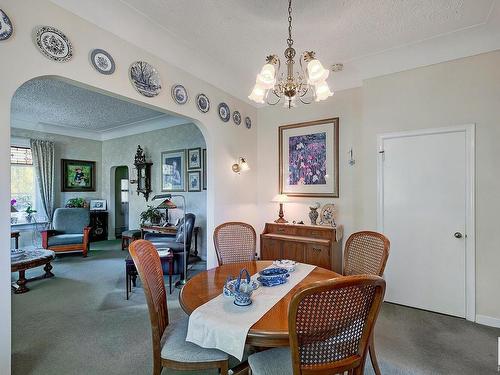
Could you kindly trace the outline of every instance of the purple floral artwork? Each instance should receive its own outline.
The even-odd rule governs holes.
[[[326,132],[311,134],[289,137],[289,168],[288,185],[322,185],[326,184]]]

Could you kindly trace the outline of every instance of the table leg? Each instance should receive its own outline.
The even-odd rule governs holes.
[[[197,257],[198,255],[198,230],[195,230],[195,243],[194,256]]]
[[[134,269],[135,270],[131,270],[130,275],[131,273],[131,278],[133,287],[134,287],[138,286],[136,285],[137,275],[137,271]]]
[[[125,277],[126,285],[126,298],[128,301],[129,297],[129,290],[131,289],[130,284],[130,278],[128,266],[126,266],[126,279]]]
[[[169,293],[172,294],[172,283],[173,265],[173,253],[172,256],[169,260]]]
[[[20,270],[19,273],[19,278],[16,283],[19,286],[14,291],[15,294],[19,294],[28,292],[29,290],[26,286],[27,281],[25,277],[25,270]]]
[[[15,248],[18,249],[19,249],[19,234],[15,236]]]
[[[44,267],[45,275],[44,273],[43,278],[49,278],[54,277],[54,275],[51,271],[52,267],[53,268],[49,261]]]

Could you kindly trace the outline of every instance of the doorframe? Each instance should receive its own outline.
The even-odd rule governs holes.
[[[476,308],[475,249],[475,123],[462,125],[438,128],[415,130],[381,134],[377,135],[377,227],[380,232],[384,233],[384,214],[383,210],[384,204],[383,198],[384,186],[383,166],[384,148],[383,150],[384,141],[389,139],[419,136],[437,134],[464,132],[466,139],[466,202],[465,239],[465,319],[471,321],[476,322]]]

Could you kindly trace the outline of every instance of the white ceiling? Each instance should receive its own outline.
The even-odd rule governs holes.
[[[296,51],[314,50],[325,66],[340,62],[346,66],[343,72],[334,74],[333,83],[337,90],[361,85],[363,79],[472,55],[500,48],[500,6],[498,0],[293,0],[294,36]],[[287,0],[109,0],[105,2],[98,0],[51,0],[59,5],[151,52],[238,97],[245,99],[254,83],[255,75],[263,64],[265,56],[271,53],[282,55],[287,35]]]
[[[130,134],[131,128],[136,133],[150,130],[148,126],[153,123],[167,127],[167,125],[185,123],[186,120],[134,104],[129,102],[73,85],[57,79],[47,78],[39,78],[27,82],[18,89],[13,97],[11,106],[12,126],[59,133],[96,139],[107,139]],[[146,125],[145,129],[140,125]]]

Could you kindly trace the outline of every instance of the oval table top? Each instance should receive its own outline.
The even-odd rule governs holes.
[[[292,297],[299,288],[314,282],[334,278],[342,276],[334,272],[318,267],[316,267],[284,297],[275,305],[258,321],[251,327],[248,333],[246,343],[254,346],[267,347],[289,346],[288,315],[288,309]],[[199,273],[187,282],[182,289],[180,295],[179,299],[181,306],[186,313],[190,314],[197,308],[222,293],[223,288],[228,275],[237,276],[241,268],[246,268],[251,275],[256,273],[272,264],[272,261],[254,261],[243,263],[227,264]]]

